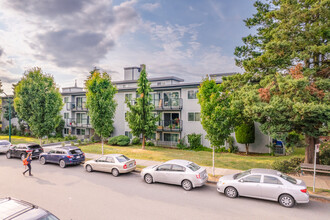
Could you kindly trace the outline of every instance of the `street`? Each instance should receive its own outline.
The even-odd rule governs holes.
[[[18,159],[7,159],[4,154],[0,154],[0,198],[8,196],[27,201],[46,209],[61,219],[148,219],[272,219],[327,219],[330,215],[330,204],[312,201],[308,204],[296,205],[293,209],[285,208],[274,202],[240,197],[235,199],[228,198],[216,191],[216,186],[209,184],[188,192],[184,191],[181,187],[156,183],[148,185],[141,178],[138,173],[125,174],[115,178],[111,174],[98,172],[87,173],[82,166],[74,166],[63,169],[54,164],[40,165],[38,160],[32,161],[32,177],[22,175],[23,167],[22,162]]]

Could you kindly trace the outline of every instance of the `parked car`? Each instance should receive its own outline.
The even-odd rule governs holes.
[[[12,145],[9,141],[4,140],[0,140],[0,153],[6,153]]]
[[[85,160],[85,155],[78,147],[72,146],[64,146],[66,147],[61,147],[55,148],[51,150],[47,153],[44,153],[40,154],[39,160],[42,165],[44,165],[47,163],[54,163],[59,164],[61,168],[64,168],[68,165],[77,165],[83,163]]]
[[[39,158],[39,155],[43,152],[43,148],[39,145],[34,143],[30,143],[26,144],[19,144],[15,146],[11,146],[7,152],[6,155],[8,159],[13,158],[11,157],[21,158],[21,160],[24,160],[26,157],[28,153],[32,153],[32,158]]]
[[[284,207],[293,207],[297,203],[309,203],[309,194],[307,190],[306,184],[301,180],[296,179],[289,176],[278,171],[269,169],[252,169],[244,172],[230,175],[227,175],[220,178],[217,184],[217,190],[222,193],[231,198],[234,198],[238,196],[243,196],[256,198],[277,201]]]
[[[200,187],[204,185],[208,180],[208,176],[205,168],[203,168],[192,162],[185,160],[170,160],[160,165],[150,166],[143,169],[141,173],[141,177],[145,180],[146,183],[150,184],[156,182],[171,184],[180,185],[184,188],[183,189],[188,191],[196,187]]]
[[[48,211],[30,203],[25,201],[7,197],[8,198],[4,198],[0,199],[0,219],[27,220],[25,219],[32,220],[60,220],[57,217]]]
[[[134,171],[136,168],[136,162],[134,159],[130,159],[124,155],[122,154],[109,154],[99,157],[98,159],[94,160],[87,161],[84,165],[85,169],[89,172],[96,171],[110,172],[113,176],[117,177],[118,175],[122,173],[126,173]]]

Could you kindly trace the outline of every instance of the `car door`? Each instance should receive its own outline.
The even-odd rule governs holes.
[[[106,161],[105,165],[104,163],[105,172],[111,172],[113,168],[114,168],[116,164],[115,163],[115,159],[111,156],[107,156]]]
[[[45,155],[46,162],[48,162],[55,163],[54,154],[55,154],[55,150],[50,150],[47,155]]]
[[[21,150],[23,147],[20,143],[19,146],[18,144],[16,148],[15,146],[12,150],[12,153],[11,153],[13,157],[20,157],[20,154]]]
[[[262,198],[276,201],[278,199],[279,195],[283,193],[284,191],[284,186],[280,180],[276,177],[274,176],[264,175],[263,178],[263,180],[261,184],[261,188]]]
[[[96,162],[92,165],[94,170],[103,171],[107,170],[106,169],[105,163],[107,163],[106,160],[106,156],[103,156],[101,157],[94,161]]]
[[[244,177],[239,180],[238,181],[236,188],[238,191],[239,195],[243,196],[254,197],[258,198],[261,197],[261,188],[260,183],[261,179],[261,175],[253,174],[250,175],[245,177]]]
[[[185,176],[185,171],[186,171],[185,167],[181,166],[182,165],[173,164],[170,173],[169,171],[166,178],[168,179],[168,183],[179,185],[181,185],[181,183]]]
[[[155,171],[153,176],[155,181],[158,182],[166,183],[170,183],[169,175],[172,171],[171,172],[172,164],[164,164],[159,166],[158,166],[156,170]]]

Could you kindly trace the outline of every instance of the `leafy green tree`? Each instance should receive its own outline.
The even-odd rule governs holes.
[[[4,105],[3,108],[4,114],[3,112],[3,116],[8,122],[9,118],[9,103],[8,103]],[[11,100],[11,119],[19,117],[18,116],[16,111],[15,111],[13,102]]]
[[[139,137],[142,135],[142,149],[145,149],[145,141],[146,137],[151,137],[156,130],[157,127],[156,124],[158,117],[154,116],[153,111],[154,107],[151,101],[152,99],[151,94],[152,90],[150,86],[152,84],[148,81],[147,76],[145,69],[142,69],[140,76],[138,80],[138,87],[136,91],[139,97],[136,99],[136,103],[132,104],[129,100],[126,100],[126,103],[130,110],[126,113],[126,119],[132,132],[134,136]]]
[[[60,114],[60,112],[63,106],[62,99],[61,95],[58,88],[56,88],[56,85],[52,76],[47,74],[44,74],[40,68],[34,68],[24,73],[22,78],[15,87],[14,96],[14,106],[19,118],[25,121],[29,126],[34,135],[39,138],[41,144],[41,138],[48,135],[54,131],[56,125],[56,121]]]
[[[104,154],[104,139],[110,136],[114,128],[113,125],[115,112],[117,104],[114,97],[117,92],[116,87],[112,84],[110,75],[105,72],[101,74],[97,71],[93,71],[93,72],[88,78],[85,84],[87,93],[86,94],[86,103],[89,111],[88,112],[92,125],[96,133],[101,137],[102,143],[102,154]]]
[[[58,120],[57,125],[56,123],[55,129],[56,137],[63,137],[63,130],[65,126],[65,122],[63,118],[61,116]]]
[[[254,122],[252,121],[248,121],[246,122],[245,122],[235,128],[235,137],[237,142],[243,144],[245,144],[246,150],[246,154],[250,153],[249,152],[249,144],[254,143],[255,139],[255,129]]]
[[[245,69],[250,78],[246,85],[240,89],[240,96],[245,106],[244,113],[261,123],[261,131],[283,140],[288,133],[294,131],[304,135],[307,143],[305,158],[305,162],[309,163],[313,162],[314,146],[318,141],[319,135],[329,135],[329,97],[330,79],[329,55],[330,47],[329,43],[330,9],[330,2],[326,0],[305,0],[293,1],[280,0],[263,2],[257,1],[255,5],[257,12],[253,17],[245,20],[246,27],[257,29],[256,34],[243,38],[244,45],[236,48],[235,52],[237,64]]]
[[[214,174],[214,155],[215,147],[218,146],[224,145],[225,140],[229,137],[233,130],[235,119],[234,120],[235,112],[231,107],[231,97],[228,91],[226,91],[224,86],[215,82],[212,78],[211,81],[208,77],[204,79],[199,88],[199,92],[197,93],[198,101],[201,107],[201,122],[204,129],[207,133],[206,137],[210,142],[213,149],[213,176]]]

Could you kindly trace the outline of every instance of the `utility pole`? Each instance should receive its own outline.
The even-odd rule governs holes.
[[[3,91],[3,92],[6,96],[8,100],[9,104],[9,142],[11,142],[11,101],[9,96]]]

